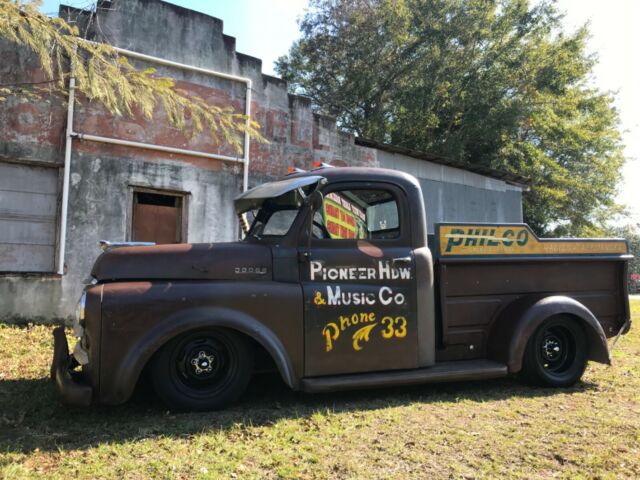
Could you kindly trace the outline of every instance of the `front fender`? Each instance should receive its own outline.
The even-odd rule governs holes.
[[[125,402],[132,394],[142,370],[156,352],[169,341],[176,336],[191,330],[208,327],[220,327],[232,329],[251,337],[261,345],[272,357],[285,383],[295,390],[299,390],[299,380],[296,376],[290,359],[284,347],[278,337],[270,329],[253,317],[245,313],[228,308],[220,307],[200,307],[179,312],[166,318],[144,334],[128,349],[118,367],[116,375],[117,385],[102,395],[102,402],[108,404],[116,404]]]
[[[529,339],[538,327],[548,318],[558,315],[569,315],[577,319],[586,332],[589,350],[587,359],[602,363],[610,364],[611,360],[605,334],[600,324],[591,311],[582,304],[574,299],[566,296],[549,296],[547,297],[525,297],[512,303],[502,312],[494,323],[490,332],[488,347],[489,358],[507,364],[510,373],[515,373],[521,370],[524,353]]]

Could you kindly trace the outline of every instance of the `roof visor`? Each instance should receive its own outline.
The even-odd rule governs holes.
[[[326,181],[325,177],[318,175],[312,175],[294,178],[290,178],[263,184],[249,190],[236,197],[234,201],[236,213],[240,214],[250,210],[260,208],[266,200],[279,197],[289,192],[311,185],[325,183]]]

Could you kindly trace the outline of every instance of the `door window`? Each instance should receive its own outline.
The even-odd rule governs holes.
[[[321,211],[316,212],[314,219],[313,234],[314,238],[321,238],[337,240],[351,239],[360,240],[394,239],[400,236],[398,206],[392,193],[383,189],[355,189],[330,192],[325,195]]]

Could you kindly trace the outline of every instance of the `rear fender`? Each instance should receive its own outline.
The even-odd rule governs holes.
[[[588,342],[588,359],[601,363],[610,364],[611,360],[605,334],[600,324],[592,312],[579,302],[569,297],[563,296],[551,296],[547,297],[525,297],[510,304],[499,316],[493,325],[490,334],[488,346],[488,352],[489,358],[507,364],[510,374],[521,370],[524,353],[529,339],[534,332],[546,319],[558,315],[568,315],[576,318],[583,327],[586,333]]]
[[[295,375],[291,361],[284,347],[278,338],[271,330],[254,318],[242,312],[222,307],[203,307],[179,312],[165,319],[143,335],[135,342],[124,356],[118,366],[116,376],[117,384],[113,390],[106,393],[101,399],[103,403],[110,404],[122,403],[130,397],[142,371],[154,354],[164,345],[172,339],[179,335],[192,330],[211,327],[221,327],[235,330],[252,338],[260,344],[272,357],[285,383],[295,390],[299,390],[299,380]]]

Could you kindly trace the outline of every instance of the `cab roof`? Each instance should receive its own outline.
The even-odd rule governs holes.
[[[278,197],[288,192],[311,185],[321,183],[347,182],[351,181],[360,182],[382,181],[397,184],[405,187],[409,186],[414,187],[418,185],[417,179],[408,174],[394,170],[381,168],[361,167],[321,167],[311,170],[291,173],[275,181],[259,185],[237,196],[234,201],[236,212],[241,213],[258,208],[268,199]]]
[[[417,179],[411,175],[397,170],[383,168],[365,167],[320,167],[311,170],[287,175],[282,178],[301,178],[319,175],[327,179],[328,182],[349,181],[387,181],[400,184],[408,183],[417,184]]]

